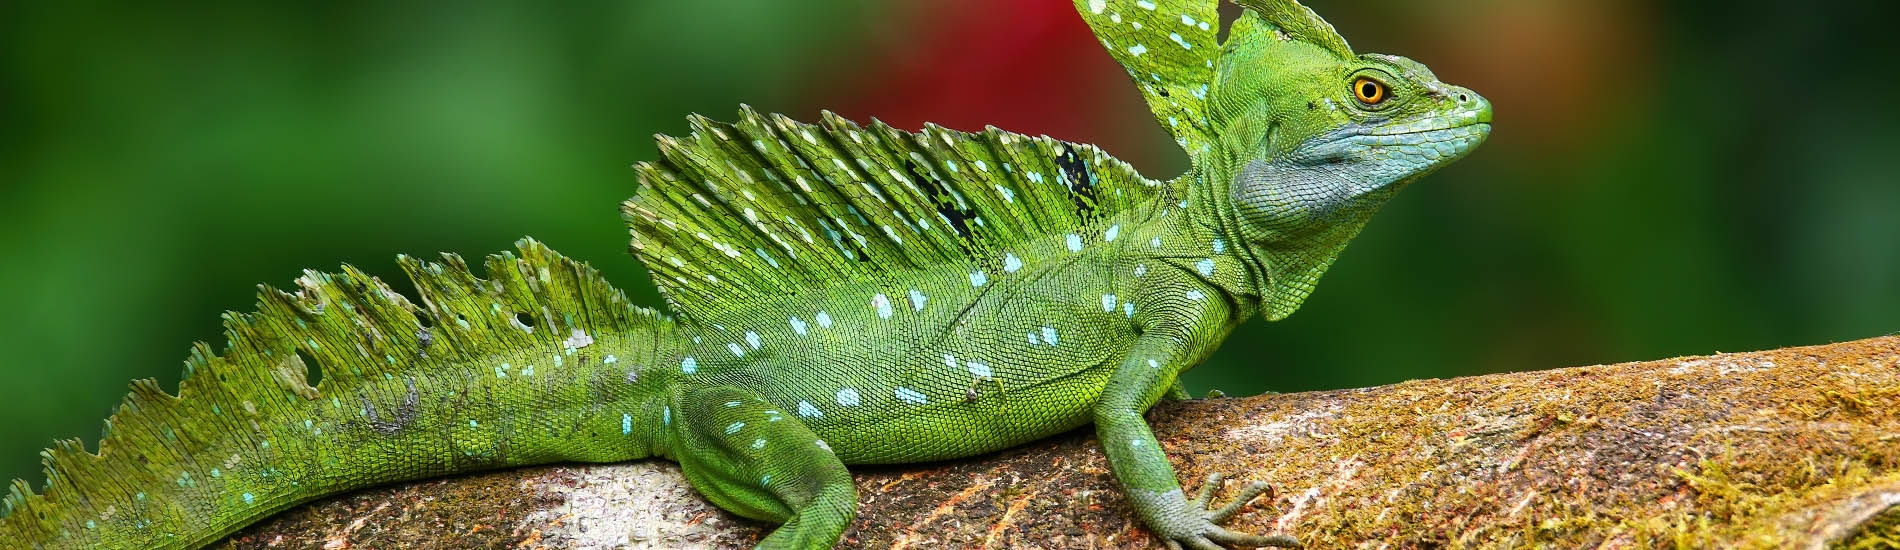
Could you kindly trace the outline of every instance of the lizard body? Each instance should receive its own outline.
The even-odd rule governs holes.
[[[1325,22],[1291,0],[1251,0],[1223,44],[1214,1],[1076,0],[1077,10],[1138,82],[1157,117],[1195,161],[1192,171],[1168,181],[1151,180],[1094,147],[996,130],[968,133],[931,126],[914,133],[827,116],[817,125],[743,110],[733,124],[693,116],[691,136],[659,136],[661,159],[635,167],[644,187],[624,205],[636,255],[653,271],[672,315],[634,306],[593,271],[527,239],[512,253],[489,257],[484,280],[453,255],[438,263],[402,260],[422,299],[417,305],[352,267],[338,274],[306,273],[295,292],[262,291],[259,313],[227,315],[228,350],[195,347],[177,397],[141,380],[110,422],[97,454],[72,439],[47,452],[49,486],[39,495],[15,481],[0,536],[48,547],[196,547],[298,502],[377,483],[525,464],[669,457],[712,502],[744,516],[783,523],[761,547],[825,547],[836,542],[857,508],[846,464],[922,462],[986,453],[1092,423],[1136,512],[1169,546],[1296,545],[1290,537],[1237,534],[1216,526],[1265,487],[1257,481],[1228,506],[1208,509],[1213,480],[1188,499],[1141,415],[1240,323],[1258,314],[1276,320],[1293,312],[1326,267],[1377,207],[1404,185],[1468,153],[1489,133],[1490,105],[1402,57],[1353,54]]]

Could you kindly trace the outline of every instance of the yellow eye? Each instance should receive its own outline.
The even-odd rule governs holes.
[[[1386,100],[1389,95],[1387,88],[1383,83],[1369,78],[1361,77],[1354,82],[1352,88],[1357,100],[1367,105],[1376,105]]]

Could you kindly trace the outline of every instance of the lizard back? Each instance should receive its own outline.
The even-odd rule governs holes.
[[[1095,238],[1104,220],[1167,191],[1165,187],[1095,147],[989,129],[974,134],[931,125],[914,134],[875,121],[866,128],[827,112],[818,126],[744,108],[737,123],[721,123],[697,116],[690,118],[694,132],[683,137],[658,136],[661,160],[635,166],[644,187],[622,207],[632,232],[632,251],[650,270],[669,303],[685,320],[699,320],[777,296],[818,293],[845,282],[889,281],[907,270],[972,268],[987,275],[1019,268],[1026,259],[1015,247],[1042,237],[1073,232]]]
[[[744,109],[733,125],[693,116],[690,136],[659,137],[661,160],[636,166],[645,187],[622,207],[634,233],[632,249],[648,268],[694,339],[673,360],[692,369],[683,384],[737,384],[759,391],[835,445],[847,464],[958,457],[1000,448],[1077,426],[1087,420],[1079,401],[1042,396],[1053,380],[1106,377],[1102,368],[1131,337],[1120,326],[1086,321],[1113,278],[1094,269],[1115,261],[1114,242],[1172,189],[1093,147],[997,130],[967,133],[932,125],[912,134],[875,121],[866,128],[826,112],[820,126]],[[927,449],[866,434],[947,432]]]

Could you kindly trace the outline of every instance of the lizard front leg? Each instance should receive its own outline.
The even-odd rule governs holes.
[[[1209,341],[1208,332],[1228,321],[1228,308],[1209,300],[1143,300],[1159,304],[1164,310],[1144,317],[1149,319],[1128,356],[1120,363],[1094,408],[1094,422],[1111,469],[1138,515],[1170,548],[1219,549],[1221,544],[1249,547],[1271,546],[1298,547],[1300,542],[1287,535],[1261,536],[1233,532],[1218,526],[1268,487],[1264,482],[1255,482],[1229,505],[1210,510],[1209,503],[1221,477],[1210,475],[1197,498],[1190,500],[1184,494],[1173,469],[1142,414],[1177,385],[1177,374],[1200,356],[1194,347]]]

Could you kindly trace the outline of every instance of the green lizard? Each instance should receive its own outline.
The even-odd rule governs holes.
[[[1093,423],[1110,465],[1139,517],[1170,547],[1296,545],[1292,537],[1238,534],[1217,526],[1266,487],[1257,481],[1224,506],[1209,507],[1216,478],[1187,498],[1142,415],[1236,326],[1257,313],[1273,321],[1292,314],[1349,239],[1400,188],[1472,151],[1490,132],[1488,102],[1402,57],[1354,54],[1328,24],[1292,0],[1237,0],[1246,10],[1221,43],[1216,0],[1074,0],[1079,13],[1136,81],[1158,120],[1192,158],[1192,170],[1167,182],[1149,179],[1093,147],[990,129],[972,134],[931,126],[912,134],[878,123],[863,127],[827,113],[816,126],[744,109],[734,124],[693,117],[688,137],[659,137],[661,160],[636,166],[642,189],[623,206],[635,255],[651,269],[672,313],[635,307],[591,269],[529,240],[487,260],[484,280],[453,254],[438,263],[400,260],[421,295],[418,305],[353,267],[334,274],[306,272],[293,292],[263,290],[258,313],[226,315],[228,348],[194,347],[175,398],[149,379],[136,382],[93,454],[71,439],[45,453],[48,482],[39,495],[17,480],[6,498],[0,540],[40,547],[178,548],[205,545],[257,519],[317,497],[385,482],[529,464],[671,458],[707,499],[742,516],[782,523],[759,546],[813,548],[833,545],[855,515],[855,492],[845,465],[931,461],[985,453]]]

